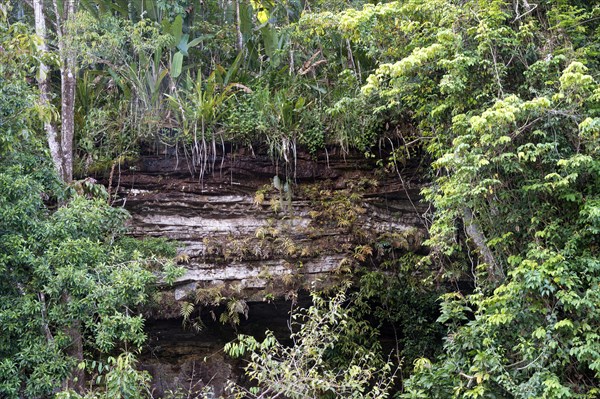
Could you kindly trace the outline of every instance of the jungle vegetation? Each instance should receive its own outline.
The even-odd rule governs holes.
[[[0,288],[0,397],[13,398],[141,398],[150,396],[148,375],[136,369],[135,353],[145,339],[140,313],[157,278],[173,279],[179,272],[170,260],[175,250],[167,243],[134,240],[124,235],[125,211],[110,206],[109,192],[87,177],[106,174],[146,153],[175,152],[199,181],[219,167],[217,157],[238,147],[267,152],[293,181],[295,159],[300,150],[317,156],[333,148],[360,153],[391,170],[417,155],[425,162],[429,183],[422,194],[433,206],[426,217],[428,256],[404,259],[400,268],[411,284],[386,286],[375,275],[362,275],[362,289],[328,299],[315,295],[315,306],[299,313],[294,347],[281,346],[270,334],[263,343],[247,336],[226,348],[232,356],[250,355],[247,371],[256,386],[248,390],[233,387],[232,396],[268,398],[595,398],[600,396],[600,34],[600,3],[582,0],[400,0],[377,3],[363,0],[7,0],[0,2]],[[375,298],[381,320],[401,323],[409,339],[402,358],[387,358],[377,345],[377,332],[363,318]],[[440,318],[420,323],[406,303],[417,295],[430,296]],[[98,381],[87,382],[84,375],[97,375]],[[429,337],[443,333],[442,343]],[[410,274],[416,267],[429,273]]]

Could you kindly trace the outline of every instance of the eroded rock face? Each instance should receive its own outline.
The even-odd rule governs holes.
[[[243,384],[243,364],[240,360],[231,359],[223,353],[223,346],[234,339],[238,333],[251,335],[263,340],[266,329],[272,331],[285,342],[289,335],[288,321],[292,303],[282,300],[276,300],[270,303],[262,302],[251,303],[251,317],[244,319],[235,327],[213,320],[208,310],[203,311],[204,328],[200,331],[182,327],[181,319],[156,319],[148,321],[146,328],[149,337],[147,345],[142,357],[143,369],[149,371],[153,377],[153,386],[154,394],[159,397],[178,390],[186,393],[183,397],[188,398],[187,393],[197,393],[207,388],[217,397],[225,393],[229,379]],[[310,304],[310,296],[302,291],[297,299],[297,306],[307,308]],[[190,398],[197,397],[191,394]]]
[[[398,178],[396,173],[374,173],[375,168],[360,157],[343,159],[330,153],[329,159],[312,160],[308,157],[300,157],[287,179],[279,167],[265,157],[257,157],[238,153],[217,161],[215,171],[202,179],[191,177],[186,163],[173,157],[147,157],[113,182],[112,192],[118,191],[120,202],[132,215],[131,230],[134,236],[166,237],[179,242],[179,262],[187,271],[172,287],[164,287],[162,302],[151,311],[149,324],[150,346],[143,362],[154,377],[157,393],[179,386],[211,384],[218,395],[223,390],[226,380],[240,374],[235,364],[226,362],[220,348],[235,335],[231,327],[216,327],[215,323],[201,333],[182,330],[178,302],[196,302],[201,307],[212,302],[217,293],[247,303],[251,320],[259,307],[265,313],[266,302],[276,302],[285,314],[263,318],[272,322],[279,316],[285,323],[289,307],[277,301],[281,298],[297,298],[297,291],[333,284],[356,263],[367,261],[376,266],[378,253],[386,248],[415,252],[421,251],[421,242],[426,234],[421,216],[427,208],[419,202],[420,183],[416,167],[407,167]],[[273,185],[274,176],[278,176],[278,188]],[[204,362],[206,355],[212,360]]]

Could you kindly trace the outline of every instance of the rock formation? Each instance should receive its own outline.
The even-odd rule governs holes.
[[[426,232],[422,217],[427,207],[418,201],[421,184],[417,165],[410,164],[388,171],[370,164],[362,157],[331,153],[328,157],[316,160],[304,155],[298,157],[294,166],[285,168],[266,157],[238,152],[216,162],[213,172],[201,178],[192,177],[187,162],[174,156],[146,156],[113,179],[112,192],[118,194],[115,206],[124,206],[131,214],[131,234],[138,237],[165,237],[177,241],[179,249],[178,263],[185,268],[185,274],[171,287],[162,287],[157,300],[148,315],[149,346],[144,358],[145,367],[153,374],[158,395],[177,386],[198,389],[209,384],[217,395],[222,392],[227,379],[239,375],[236,364],[227,359],[221,350],[224,343],[235,337],[235,330],[227,323],[238,321],[237,330],[261,334],[267,328],[285,333],[291,301],[297,300],[299,292],[334,285],[359,262],[376,268],[384,250],[419,252]],[[182,327],[181,307],[183,303],[194,305],[193,318],[202,331]]]

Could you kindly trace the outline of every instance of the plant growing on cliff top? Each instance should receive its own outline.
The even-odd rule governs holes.
[[[207,79],[203,82],[202,73],[199,69],[194,80],[189,73],[184,81],[184,87],[173,95],[168,96],[172,111],[177,115],[182,132],[183,145],[191,150],[191,169],[192,175],[197,173],[202,180],[206,172],[211,172],[215,165],[217,155],[216,148],[218,139],[224,147],[223,138],[218,136],[215,128],[218,116],[223,110],[223,105],[232,94],[232,86],[221,87],[217,78],[218,70],[213,71]]]

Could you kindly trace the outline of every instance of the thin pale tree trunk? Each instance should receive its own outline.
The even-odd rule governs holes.
[[[63,164],[63,160],[61,152],[61,147],[59,142],[57,129],[50,119],[44,122],[44,128],[46,135],[52,160],[58,175],[64,177]],[[46,25],[43,10],[43,0],[34,0],[33,4],[34,8],[35,28],[37,36],[41,39],[38,48],[43,60],[43,55],[48,52],[46,41]],[[50,106],[50,71],[46,63],[40,62],[39,72],[37,80],[40,92],[40,104],[45,108]]]
[[[242,0],[235,0],[236,22],[235,26],[236,24],[237,45],[237,49],[240,53],[243,49],[243,37],[241,29],[241,24],[240,5],[240,1]]]
[[[62,94],[61,117],[62,121],[61,128],[61,146],[63,162],[63,180],[69,184],[73,178],[73,152],[74,130],[75,94],[76,83],[74,67],[71,59],[66,59],[66,65],[61,70],[61,90]]]
[[[76,0],[67,0],[63,2],[63,10],[59,9],[59,5],[57,0],[53,0],[54,10],[58,28],[57,31],[58,45],[61,61],[61,134],[62,176],[63,180],[67,183],[71,182],[73,178],[73,152],[74,130],[75,97],[76,79],[75,56],[65,43],[65,34],[66,24],[73,18],[76,11]]]
[[[74,18],[76,10],[76,0],[63,0],[60,8],[58,0],[53,0],[54,14],[57,28],[56,32],[60,59],[61,87],[61,138],[60,142],[62,177],[66,183],[71,183],[73,176],[74,107],[75,103],[76,75],[75,55],[67,42],[68,33],[66,24]],[[82,326],[80,320],[73,320],[70,326],[66,327],[64,331],[71,339],[71,344],[66,350],[67,354],[77,360],[79,364],[83,359],[83,345]],[[84,390],[85,378],[83,371],[76,367],[71,371],[71,376],[63,382],[63,388],[72,389],[81,394]],[[66,303],[73,301],[69,294],[65,294],[61,299]]]
[[[73,177],[73,153],[74,131],[75,98],[76,84],[76,78],[75,57],[71,49],[65,47],[65,34],[66,24],[72,20],[76,11],[75,0],[67,0],[65,6],[65,13],[61,29],[63,34],[59,42],[62,60],[61,67],[61,118],[62,122],[61,127],[61,145],[63,160],[63,174],[65,182],[70,183]]]

